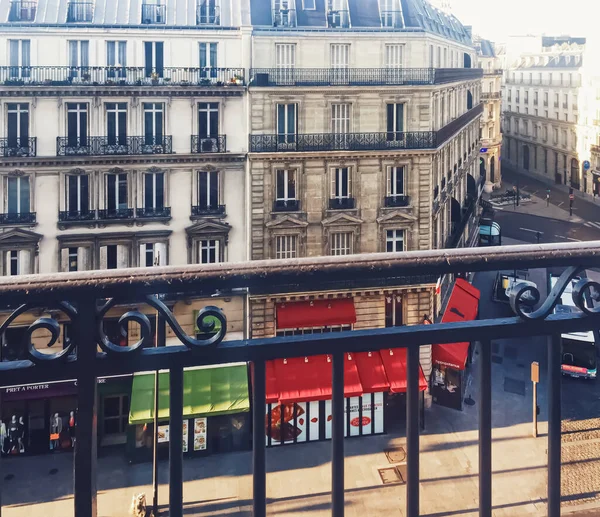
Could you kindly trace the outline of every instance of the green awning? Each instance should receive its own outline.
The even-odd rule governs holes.
[[[246,364],[232,366],[195,368],[184,371],[183,418],[189,418],[230,414],[249,411],[248,379]],[[154,373],[145,373],[134,375],[132,389],[129,420],[130,424],[152,423],[154,416]],[[169,372],[159,373],[159,406],[158,417],[160,421],[169,420]]]

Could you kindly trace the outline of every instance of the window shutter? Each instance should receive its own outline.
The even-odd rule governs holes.
[[[5,255],[4,260],[4,276],[11,276],[10,252],[11,251],[7,251],[3,254]]]
[[[387,167],[387,195],[389,196],[393,194],[392,187],[392,174],[393,168],[391,167]]]
[[[145,267],[146,265],[146,244],[144,243],[139,245],[139,259],[138,266],[141,267]]]
[[[68,272],[69,270],[69,248],[62,248],[61,251],[61,271],[64,272]]]
[[[221,241],[217,239],[215,242],[215,263],[219,263],[223,261],[224,261],[224,256],[222,259],[221,254],[221,249],[220,251]]]
[[[155,243],[155,261],[161,266],[167,265],[167,243]]]
[[[29,250],[21,250],[18,252],[19,268],[19,274],[23,275],[25,274],[29,274],[32,272],[31,269],[30,259],[31,255]]]
[[[100,249],[100,259],[99,268],[103,270],[107,270],[107,246],[101,246]]]
[[[347,196],[349,197],[353,197],[352,186],[352,171],[351,167],[346,169],[347,173]]]
[[[92,265],[90,262],[90,249],[86,247],[79,247],[77,253],[78,267],[78,271],[92,270]]]
[[[335,198],[337,193],[336,190],[336,183],[338,171],[338,169],[333,168],[335,169],[331,169],[331,193],[330,198]]]
[[[117,245],[117,268],[125,268],[129,267],[128,247],[124,245]]]

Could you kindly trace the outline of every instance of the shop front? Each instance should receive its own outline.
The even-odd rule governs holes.
[[[183,451],[185,455],[201,455],[250,449],[251,443],[247,365],[245,363],[225,366],[192,368],[184,370],[183,431]],[[152,460],[154,429],[155,373],[143,373],[134,375],[131,392],[131,403],[127,436],[127,454],[130,461],[135,462]],[[160,372],[159,377],[158,414],[158,458],[168,458],[169,426],[169,372]]]
[[[432,346],[432,357],[433,367],[431,379],[431,390],[433,402],[453,409],[462,410],[466,386],[466,370],[471,361],[471,344],[467,342],[447,344],[437,344]],[[455,283],[445,311],[441,319],[441,323],[472,321],[477,319],[479,306],[480,292],[465,280],[458,278]]]

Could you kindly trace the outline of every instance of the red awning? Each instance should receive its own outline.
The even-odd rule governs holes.
[[[331,357],[326,355],[317,356],[272,360],[276,377],[280,403],[305,402],[323,400],[328,400],[332,398],[332,368]],[[361,396],[363,392],[355,360],[351,354],[345,354],[344,385],[345,397]]]
[[[474,287],[464,279],[457,279],[456,281],[441,322],[446,323],[468,321],[472,321],[477,318],[480,295],[479,290]],[[468,353],[469,342],[463,342],[461,343],[443,344],[433,345],[432,350],[432,358],[434,363],[460,370],[464,370]]]
[[[277,380],[274,366],[273,361],[266,361],[266,367],[265,365],[266,375],[266,403],[277,403],[279,398],[279,393],[277,385]]]
[[[341,299],[319,300],[280,303],[276,305],[276,324],[278,329],[289,329],[319,327],[335,325],[352,324],[356,322],[356,314],[353,298],[339,298]]]
[[[404,348],[398,348],[394,349],[385,349],[380,351],[380,354],[387,378],[390,384],[390,391],[393,393],[403,393],[407,391],[406,351]],[[428,385],[421,367],[419,365],[419,391],[426,391]]]
[[[364,393],[385,392],[389,391],[390,385],[379,352],[363,352],[354,354],[355,359]]]

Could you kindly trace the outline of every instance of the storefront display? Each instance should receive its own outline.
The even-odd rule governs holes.
[[[207,434],[207,418],[203,417],[199,418],[194,418],[194,451],[202,451],[206,450],[207,446],[206,440]]]

